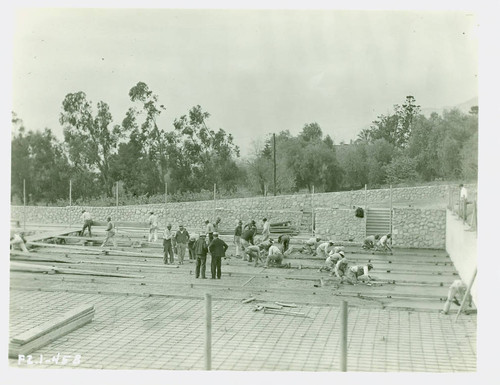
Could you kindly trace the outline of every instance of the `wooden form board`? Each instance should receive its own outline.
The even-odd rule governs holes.
[[[25,355],[44,346],[49,343],[92,321],[95,313],[94,305],[82,305],[65,313],[62,315],[11,338],[9,345],[9,358],[17,358],[20,354]]]

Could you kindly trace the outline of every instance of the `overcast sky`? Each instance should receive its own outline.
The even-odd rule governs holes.
[[[399,11],[186,10],[144,9],[140,10],[98,9],[29,9],[16,11],[13,49],[13,109],[24,122],[27,129],[42,130],[47,126],[62,139],[62,128],[58,121],[62,101],[67,93],[84,91],[95,107],[100,99],[109,104],[115,123],[120,124],[130,103],[128,90],[139,81],[145,82],[167,108],[159,121],[162,129],[171,130],[173,120],[198,104],[212,115],[207,124],[214,129],[222,128],[233,134],[244,155],[249,152],[251,139],[287,129],[296,135],[306,123],[317,122],[337,143],[352,139],[378,115],[390,112],[394,104],[403,102],[406,95],[413,95],[422,107],[439,107],[456,105],[477,96],[478,66],[477,18],[475,14],[459,11]]]

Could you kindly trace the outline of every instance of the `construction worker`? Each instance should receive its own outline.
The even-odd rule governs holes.
[[[219,234],[216,232],[214,232],[214,239],[208,247],[211,254],[211,271],[212,279],[221,279],[221,261],[224,256],[225,258],[225,253],[229,246],[223,240],[219,238]]]
[[[304,242],[304,244],[307,250],[314,255],[317,253],[315,251],[318,245],[318,244],[321,240],[321,238],[319,237],[313,237]]]
[[[371,279],[369,273],[373,268],[373,264],[369,263],[365,265],[357,265],[349,267],[346,272],[345,277],[348,283],[353,284],[354,284],[358,281],[358,277],[362,276],[366,276],[364,277],[369,280]]]
[[[345,257],[344,252],[341,250],[337,251],[339,252],[331,253],[329,254],[325,261],[325,264],[319,270],[319,272],[326,271],[333,273],[336,265],[339,260]]]
[[[164,255],[163,260],[164,264],[174,264],[173,240],[174,235],[171,229],[172,225],[169,223],[164,231],[163,242],[164,251]]]
[[[189,239],[189,234],[183,225],[179,225],[179,229],[176,233],[175,236],[175,240],[177,252],[178,260],[178,264],[181,265],[183,264],[185,253]]]
[[[466,187],[462,184],[459,185],[460,189],[460,214],[459,214],[463,219],[465,222],[467,219],[467,213],[468,193]]]
[[[466,299],[465,297],[467,290],[467,285],[463,281],[459,279],[454,281],[450,287],[448,292],[448,296],[443,309],[441,312],[443,314],[448,314],[450,308],[451,302],[455,303],[458,307],[462,304],[460,303],[465,301],[464,310],[472,306],[472,299],[470,295]]]
[[[348,267],[348,262],[346,258],[341,258],[336,264],[333,273],[330,274],[333,275],[334,273],[336,277],[343,279],[346,274]]]
[[[194,245],[194,250],[196,257],[195,278],[199,278],[201,273],[201,279],[206,279],[206,262],[208,250],[207,242],[205,241],[206,235],[201,233],[198,239]]]
[[[267,219],[268,218],[263,218],[263,224],[262,237],[262,241],[266,241],[270,236],[270,224]]]
[[[101,244],[101,248],[104,248],[109,240],[111,240],[115,249],[117,246],[116,239],[115,237],[116,233],[116,229],[114,224],[111,220],[111,217],[107,217],[107,226],[105,230],[106,232],[106,238],[102,245]]]
[[[208,237],[208,242],[210,243],[213,239],[214,226],[212,223],[211,224],[207,218],[205,221],[206,229],[206,233]]]
[[[26,241],[24,237],[24,233],[20,232],[22,233],[15,233],[10,239],[10,245],[12,249],[18,248],[22,251],[25,252],[29,252],[29,251],[26,246]]]
[[[391,241],[391,235],[389,232],[389,234],[382,236],[378,241],[375,246],[377,251],[385,251],[389,250],[392,254],[392,249],[389,244]]]
[[[233,241],[235,245],[235,253],[236,257],[240,258],[241,257],[240,253],[241,245],[242,225],[242,221],[238,219],[237,224],[237,225],[234,232],[234,237]]]
[[[316,251],[316,255],[318,255],[318,256],[326,259],[326,258],[330,251],[329,248],[333,246],[334,244],[334,242],[333,241],[329,241],[327,242],[322,243],[317,247]]]
[[[277,245],[272,245],[269,249],[268,255],[265,264],[264,268],[268,268],[270,263],[271,263],[276,267],[289,267],[288,263],[284,265],[282,263],[284,257],[282,252]]]
[[[189,240],[187,246],[189,254],[189,260],[196,260],[196,257],[194,251],[194,244],[198,238],[198,234],[191,234],[189,238]]]
[[[243,259],[244,261],[248,260],[250,263],[254,259],[258,262],[261,257],[262,252],[258,246],[254,245],[248,245],[244,250],[244,255]],[[247,256],[249,257],[247,259],[246,255]]]
[[[158,220],[157,216],[152,210],[148,219],[149,225],[149,229],[148,242],[157,241]]]
[[[283,249],[283,253],[286,253],[289,248],[290,238],[291,237],[287,234],[283,234],[278,237],[278,243],[282,245]]]
[[[371,235],[366,237],[362,246],[363,249],[369,250],[374,248],[376,243],[380,239],[380,235],[376,234],[378,235]]]
[[[81,236],[83,237],[86,229],[88,228],[89,236],[90,237],[92,237],[91,230],[92,223],[92,219],[91,214],[84,209],[83,211],[82,209],[82,213],[81,217],[84,223],[83,224],[83,228],[81,232]]]
[[[219,232],[219,227],[221,222],[221,218],[219,217],[217,217],[215,222],[214,225],[214,232]]]
[[[241,239],[240,241],[242,249],[244,250],[249,246],[254,244],[254,236],[256,233],[256,228],[254,227],[250,227],[242,232]]]

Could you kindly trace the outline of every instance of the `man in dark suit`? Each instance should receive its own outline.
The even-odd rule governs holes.
[[[228,245],[223,240],[219,238],[219,234],[216,232],[213,233],[214,238],[212,242],[210,243],[209,248],[212,257],[211,262],[211,269],[212,279],[221,279],[221,261],[224,256],[225,258],[225,253],[228,247]]]

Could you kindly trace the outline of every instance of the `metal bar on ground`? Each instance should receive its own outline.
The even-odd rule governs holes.
[[[341,352],[340,369],[343,373],[347,371],[347,326],[348,316],[347,301],[341,301],[341,342],[340,347],[341,345]]]
[[[206,322],[205,345],[205,370],[211,370],[211,332],[212,322],[211,311],[212,313],[211,306],[211,295],[207,293],[205,294],[206,316]]]

